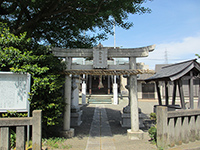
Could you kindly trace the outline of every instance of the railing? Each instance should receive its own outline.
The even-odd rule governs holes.
[[[200,140],[200,109],[192,109],[184,110],[172,111],[168,111],[168,108],[164,106],[158,106],[156,111],[157,117],[157,146],[161,148],[165,149],[169,146],[170,147],[172,147],[176,145],[181,145],[182,143],[186,143],[193,142],[196,140]]]
[[[14,126],[16,126],[16,150],[25,150],[25,126],[30,125],[32,125],[32,149],[35,150],[41,150],[42,146],[42,126],[41,122],[42,112],[41,110],[34,110],[33,113],[33,117],[14,118],[0,118],[0,131],[1,135],[0,140],[0,150],[10,150],[10,136],[9,127]]]

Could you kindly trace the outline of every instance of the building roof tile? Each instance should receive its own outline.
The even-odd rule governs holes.
[[[170,65],[165,66],[161,69],[155,74],[149,78],[144,81],[148,81],[147,82],[149,81],[162,80],[160,81],[167,80],[173,81],[178,79],[182,77],[187,74],[190,70],[194,69],[199,75],[200,71],[200,64],[195,60],[197,59],[193,59],[188,61],[183,62]]]

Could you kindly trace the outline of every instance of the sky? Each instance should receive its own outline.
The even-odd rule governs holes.
[[[147,65],[149,65],[149,69],[155,69],[155,64],[169,64],[176,63],[197,58],[196,54],[200,54],[200,0],[155,0],[151,1],[147,1],[143,6],[148,7],[153,11],[151,13],[140,15],[130,15],[128,21],[134,22],[134,26],[131,29],[127,30],[117,27],[115,29],[116,47],[131,48],[143,47],[146,46],[156,44],[156,47],[154,51],[149,53],[149,56],[144,58],[137,58],[137,62],[143,62]],[[101,42],[104,47],[110,47],[114,46],[114,38],[112,35],[105,41]]]

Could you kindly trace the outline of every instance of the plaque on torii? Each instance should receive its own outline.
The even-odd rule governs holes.
[[[104,46],[100,44],[96,47],[98,48],[94,48],[93,53],[93,68],[96,69],[104,69],[108,68],[107,59],[107,49],[103,49],[102,47]]]

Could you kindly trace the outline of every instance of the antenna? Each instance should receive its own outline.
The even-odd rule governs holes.
[[[115,18],[113,18],[113,22],[114,22],[113,26],[114,38],[114,49],[116,49],[116,41],[115,28]],[[116,74],[114,77],[114,83],[116,83]],[[116,58],[114,58],[114,65],[116,65]]]
[[[114,104],[117,105],[118,103],[118,86],[116,76],[115,74],[114,76],[113,91],[113,96]],[[116,49],[116,44],[115,29],[115,20],[113,16],[113,23],[114,21],[113,28],[114,32],[113,30],[114,33],[114,49]],[[114,58],[114,65],[116,65],[116,58]]]
[[[165,56],[164,54],[165,58],[165,64],[168,64],[168,52],[166,48],[165,50]]]
[[[113,28],[114,36],[114,50],[116,47],[116,41],[115,28],[115,18],[114,20]]]

